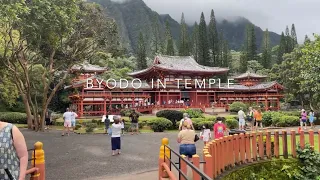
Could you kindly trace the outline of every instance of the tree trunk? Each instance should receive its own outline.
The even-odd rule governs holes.
[[[27,115],[27,119],[28,129],[32,129],[33,125],[33,119],[30,106],[27,99],[26,95],[22,95],[23,102],[25,107],[25,110]]]

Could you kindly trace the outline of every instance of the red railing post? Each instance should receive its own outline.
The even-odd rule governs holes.
[[[276,131],[274,133],[274,154],[276,158],[279,158],[279,133],[280,132]]]
[[[208,154],[209,155],[204,156],[206,157],[204,158],[206,163],[204,165],[204,170],[205,174],[206,174],[211,178],[213,178],[213,169],[212,164],[213,166],[212,161],[212,156]]]
[[[257,144],[256,140],[257,136],[256,137],[256,132],[253,132],[252,135],[252,146],[251,144],[252,148],[252,157],[253,161],[256,161],[257,159]]]
[[[312,149],[314,150],[314,132],[311,128],[309,131],[309,143]]]
[[[182,172],[183,173],[186,175],[187,175],[187,166],[186,162],[180,159],[179,158],[180,164],[180,169]],[[180,174],[180,175],[179,179],[182,180],[188,180],[186,179],[185,179],[183,175]],[[186,159],[186,156],[185,155],[181,155],[180,158]]]
[[[193,161],[193,165],[199,169],[200,169],[200,159],[198,155],[193,155],[192,160]],[[200,176],[197,172],[193,170],[193,180],[201,180]]]
[[[300,145],[301,149],[304,149],[305,145],[304,131],[302,129],[300,132]]]
[[[296,134],[295,130],[291,130],[291,151],[292,157],[294,157],[295,159],[296,155]]]

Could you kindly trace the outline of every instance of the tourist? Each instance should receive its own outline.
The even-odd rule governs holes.
[[[301,111],[301,118],[300,125],[302,129],[304,124],[305,126],[304,130],[305,129],[307,129],[307,114],[305,110],[303,108]]]
[[[238,111],[239,125],[239,130],[244,130],[245,124],[245,118],[246,116],[242,108],[241,107],[239,111]]]
[[[76,124],[76,118],[79,116],[73,111],[75,110],[71,109],[71,123],[72,131],[74,132]]]
[[[104,115],[105,117],[104,118],[105,130],[105,134],[110,135],[109,132],[111,131],[109,130],[110,124],[110,118],[109,120],[108,115]]]
[[[186,128],[183,126],[184,121],[185,121],[190,125],[192,130],[195,130],[191,119],[189,117],[188,113],[184,113],[183,116],[183,120],[182,118],[179,125],[179,129],[180,131],[184,129],[182,128]]]
[[[262,113],[260,109],[259,109],[254,113],[254,117],[256,122],[256,130],[258,130],[258,128],[259,124],[261,128],[263,128],[262,121],[262,116],[263,118]]]
[[[122,135],[124,135],[125,121],[123,118],[121,122],[121,127]]]
[[[222,121],[222,117],[217,117],[216,119],[216,123],[215,123],[213,128],[214,134],[214,139],[218,139],[222,137],[224,137],[225,132],[226,134],[227,129],[225,125]]]
[[[203,141],[205,146],[207,144],[212,137],[211,134],[211,130],[209,128],[207,124],[202,127],[202,131],[200,133],[200,137]]]
[[[131,135],[135,134],[134,133],[135,130],[137,135],[139,131],[138,121],[139,117],[138,113],[135,112],[135,110],[132,110],[132,112],[129,116],[129,117],[131,120],[131,133],[132,131]]]
[[[46,125],[45,129],[47,129],[48,131],[51,121],[50,116],[50,112],[49,114],[48,109],[45,114],[45,121]]]
[[[195,138],[196,134],[194,130],[191,129],[191,125],[186,121],[184,121],[182,130],[179,132],[177,142],[180,143],[179,147],[179,151],[180,155],[184,155],[188,157],[189,161],[192,157],[192,156],[196,154]]]
[[[67,132],[68,136],[69,136],[71,124],[72,118],[72,111],[71,113],[68,107],[66,111],[63,115],[64,123],[64,129],[62,135],[63,136],[65,135],[66,129],[68,133]]]
[[[309,114],[309,120],[311,127],[311,128],[315,128],[314,123],[314,116],[315,118],[314,112],[312,109]]]
[[[253,131],[253,123],[252,125],[254,118],[253,117],[254,111],[252,107],[249,107],[249,111],[247,117],[248,124],[250,128],[251,131]]]
[[[116,155],[116,150],[119,156],[121,152],[120,153],[121,147],[121,131],[122,127],[120,123],[120,117],[118,116],[114,116],[113,118],[114,122],[111,126],[112,131],[111,140],[112,152],[112,156]]]
[[[13,177],[14,179],[19,180],[24,180],[28,164],[28,153],[25,139],[23,135],[17,127],[9,123],[3,122],[0,121],[0,151],[1,149],[0,156],[0,161],[1,159],[0,168],[0,179],[3,180],[8,180],[10,179],[4,170],[7,169]]]

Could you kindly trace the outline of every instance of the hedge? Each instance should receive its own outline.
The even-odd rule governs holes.
[[[132,110],[133,109],[124,109],[120,110],[120,115],[123,116],[127,117],[131,114]],[[139,112],[135,112],[140,116],[141,116],[143,115]]]
[[[0,120],[6,122],[16,124],[27,124],[27,117],[26,113],[14,112],[1,112],[0,115]]]
[[[230,112],[237,112],[241,109],[245,112],[246,112],[248,107],[247,106],[247,105],[241,102],[234,102],[230,105],[229,110],[230,108]]]
[[[157,119],[152,119],[148,121],[148,124],[154,132],[163,132],[163,131],[168,129],[173,126],[172,122],[169,120],[165,118],[155,118]]]
[[[172,123],[172,126],[171,128],[175,128],[175,126],[173,126],[174,125],[176,125],[176,122],[181,120],[183,117],[183,112],[174,110],[162,110],[158,112],[157,111],[156,116],[159,117],[165,118],[171,121]]]
[[[203,111],[200,109],[188,109],[186,110],[181,110],[182,113],[186,113],[188,114],[190,118],[204,118]]]

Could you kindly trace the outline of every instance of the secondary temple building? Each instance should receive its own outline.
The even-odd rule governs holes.
[[[218,75],[226,75],[229,70],[228,68],[211,67],[199,65],[192,57],[168,56],[157,56],[151,66],[145,69],[128,74],[133,78],[131,80],[123,79],[105,79],[101,78],[101,74],[107,72],[109,68],[92,65],[86,63],[80,66],[74,66],[71,71],[78,77],[73,80],[71,85],[64,88],[72,88],[73,92],[69,97],[72,103],[72,108],[76,109],[80,116],[100,116],[107,113],[118,114],[122,108],[134,108],[140,112],[150,112],[155,108],[179,108],[188,107],[205,109],[213,106],[218,107],[224,107],[228,110],[228,105],[236,101],[258,105],[266,110],[280,110],[280,100],[283,96],[282,92],[284,87],[276,82],[264,82],[266,76],[262,76],[254,73],[245,73],[228,79],[223,81],[217,78]]]

